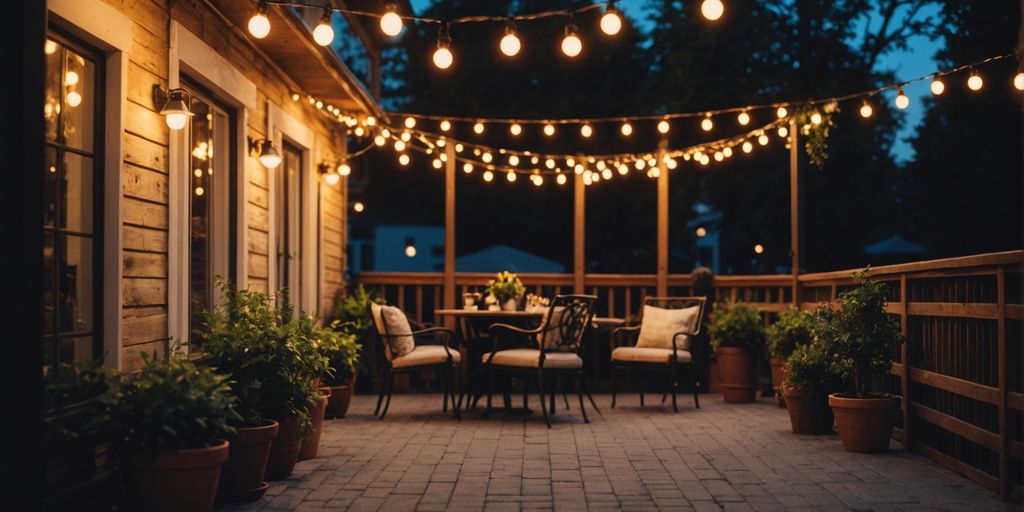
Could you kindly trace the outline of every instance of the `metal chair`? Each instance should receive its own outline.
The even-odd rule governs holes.
[[[694,349],[693,342],[701,330],[706,300],[704,297],[647,297],[644,302],[645,307],[675,310],[694,307],[698,308],[695,325],[690,329],[684,329],[671,334],[671,348],[635,347],[643,322],[643,312],[641,312],[641,321],[639,325],[615,329],[612,334],[616,348],[611,353],[612,408],[616,407],[616,369],[639,369],[647,371],[667,371],[669,375],[669,391],[671,391],[673,411],[678,412],[676,396],[679,383],[679,370],[685,370],[690,378],[693,390],[695,408],[700,408],[698,392],[699,384],[694,366]],[[623,346],[623,342],[628,338],[632,338],[633,346]],[[642,386],[640,392],[640,404],[644,406],[644,394]]]
[[[545,378],[571,376],[575,378],[579,403],[584,421],[589,423],[583,400],[584,392],[594,402],[586,388],[582,354],[584,334],[591,323],[594,313],[595,296],[585,295],[561,295],[554,299],[540,326],[534,329],[525,329],[507,324],[497,323],[490,326],[489,331],[492,336],[492,350],[482,355],[483,370],[488,376],[487,409],[485,415],[489,415],[492,409],[493,382],[495,372],[533,374],[537,376],[539,399],[547,427],[551,426],[548,407],[545,401]],[[528,347],[498,350],[499,335],[523,335],[529,339]],[[551,389],[550,400],[552,412],[554,408],[554,389]]]
[[[450,397],[456,418],[461,419],[460,413],[455,401],[455,372],[461,359],[460,353],[449,345],[455,333],[445,328],[433,327],[412,331],[410,323],[410,333],[393,333],[388,331],[387,323],[383,317],[386,306],[372,304],[370,308],[376,332],[383,346],[387,376],[381,388],[374,415],[379,415],[379,419],[383,419],[389,408],[396,374],[421,372],[428,370],[436,370],[443,381],[443,411],[447,412]],[[408,336],[412,336],[414,347],[409,353],[400,355],[393,347],[391,341]],[[404,316],[403,312],[395,308],[393,309]],[[420,340],[433,342],[420,344]]]

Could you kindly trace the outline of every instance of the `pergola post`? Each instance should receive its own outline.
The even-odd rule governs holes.
[[[454,144],[447,144],[445,148],[446,159],[445,170],[445,246],[443,276],[443,308],[452,309],[456,307],[455,258],[455,246],[456,242],[455,221],[456,188],[455,184],[456,172],[456,156]],[[445,322],[451,322],[450,318],[446,318]]]
[[[668,253],[669,239],[668,235],[669,189],[669,178],[667,166],[665,160],[668,139],[663,139],[659,142],[657,154],[657,168],[659,172],[657,179],[657,257],[656,280],[656,294],[660,297],[668,296]]]
[[[802,206],[801,201],[802,187],[799,164],[799,140],[796,120],[792,117],[789,123],[790,164],[790,173],[791,251],[792,301],[798,307],[800,306],[799,287],[799,277],[801,261],[800,257],[802,245]]]
[[[574,195],[573,252],[573,293],[580,294],[585,292],[585,193],[586,188],[582,174],[574,174]]]

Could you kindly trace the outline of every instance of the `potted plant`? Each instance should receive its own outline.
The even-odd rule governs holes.
[[[755,401],[757,382],[755,360],[764,353],[765,338],[761,317],[757,309],[740,302],[729,305],[715,304],[712,316],[712,322],[709,328],[720,374],[720,379],[724,401],[730,403],[749,403]]]
[[[832,432],[834,417],[828,405],[828,394],[841,386],[844,372],[841,364],[837,362],[827,350],[821,340],[797,346],[787,359],[786,366],[786,378],[783,385],[783,391],[785,402],[791,421],[792,431],[797,434],[828,434]]]
[[[791,306],[787,311],[780,313],[776,321],[766,330],[772,386],[780,406],[784,405],[783,400],[782,386],[785,379],[785,370],[786,360],[797,347],[811,343],[814,323],[813,315]]]
[[[331,335],[323,337],[321,344],[328,359],[333,372],[324,378],[325,387],[330,391],[325,413],[325,418],[344,418],[350,405],[355,383],[356,376],[360,368],[361,352],[361,347],[356,340],[356,334],[348,331],[348,327],[341,325],[336,321],[330,325]]]
[[[525,293],[525,288],[521,281],[516,274],[506,271],[502,271],[489,281],[486,288],[486,292],[495,299],[500,307],[502,311],[513,311],[517,309],[517,300]]]
[[[332,325],[347,333],[355,336],[355,340],[361,352],[366,354],[367,361],[376,361],[377,351],[380,345],[372,338],[373,319],[370,312],[372,304],[386,304],[384,300],[365,289],[361,284],[345,295],[340,289],[335,298],[334,308],[330,319]],[[357,372],[352,375],[350,391],[346,394],[344,390],[336,400],[350,399],[351,394],[356,388],[359,373],[373,372],[374,368],[369,368],[367,364],[357,367]],[[373,378],[367,378],[362,381],[366,385],[372,383]],[[332,407],[330,399],[328,405],[328,416],[330,417]],[[340,378],[344,378],[344,370],[340,369]],[[333,398],[337,390],[332,390]]]
[[[316,388],[317,392],[307,410],[309,418],[309,428],[304,432],[299,451],[298,460],[313,459],[317,454],[325,412],[329,397],[332,393],[330,388],[321,386],[325,379],[329,379],[335,374],[328,355],[337,344],[336,339],[340,334],[333,329],[320,327],[315,316],[307,314],[302,314],[291,323],[293,341],[298,349],[306,366],[305,370]]]
[[[231,424],[239,419],[234,407],[236,400],[230,389],[227,376],[217,374],[213,369],[197,366],[185,356],[168,352],[164,358],[143,354],[143,367],[138,374],[122,380],[106,398],[112,409],[113,424],[119,435],[116,447],[128,491],[142,510],[203,511],[212,509],[222,466],[228,459],[229,443],[225,439],[236,434]]]
[[[823,338],[834,358],[849,366],[852,388],[848,393],[829,394],[829,403],[835,415],[837,428],[845,450],[855,452],[879,452],[888,448],[900,399],[879,391],[879,385],[890,371],[896,351],[904,341],[899,322],[886,312],[886,292],[884,284],[871,280],[867,269],[852,274],[859,285],[840,294],[841,308],[832,314],[824,329]]]

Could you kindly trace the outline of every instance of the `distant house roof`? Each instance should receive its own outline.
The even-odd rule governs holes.
[[[517,272],[555,273],[561,273],[565,271],[564,266],[558,263],[524,251],[505,245],[495,245],[476,252],[464,255],[456,259],[456,267],[459,272],[495,272],[506,270]]]
[[[873,255],[917,254],[926,252],[926,247],[897,235],[895,235],[864,247],[864,253]]]

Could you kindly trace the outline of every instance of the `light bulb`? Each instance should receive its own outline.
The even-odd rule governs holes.
[[[383,146],[386,142],[386,138],[380,135],[378,135],[374,137],[374,144],[377,146]]]
[[[576,164],[573,168],[574,173],[578,175],[581,174],[585,171],[585,167],[581,164]]]
[[[486,182],[490,182],[492,181],[494,176],[492,171],[488,170],[483,173],[483,180]]]
[[[408,154],[403,153],[399,156],[398,160],[399,164],[403,166],[407,166],[410,162],[410,158]]]
[[[612,170],[607,168],[603,170],[602,169],[601,174],[602,178],[606,180],[611,179],[613,176]]]
[[[446,45],[440,45],[433,54],[433,62],[436,67],[443,70],[449,68],[452,64],[454,60],[454,56],[450,50]]]
[[[784,118],[788,115],[788,111],[785,107],[779,106],[776,112],[778,118]]]
[[[724,154],[719,151],[714,153],[714,157],[715,161],[720,162],[724,159]]]
[[[549,158],[545,160],[545,166],[549,169],[554,169],[556,164],[556,163],[553,159]]]
[[[412,258],[416,256],[417,252],[417,250],[415,246],[411,244],[410,244],[405,247],[404,253],[405,252],[406,257]]]
[[[400,140],[404,142],[408,142],[410,141],[412,136],[410,132],[406,131],[405,131],[400,135]]]
[[[623,136],[627,136],[627,137],[631,135],[633,131],[632,125],[628,122],[624,122],[621,126],[620,130]]]
[[[471,164],[473,163],[466,162],[463,166],[463,171],[464,173],[469,174],[473,172],[474,168],[475,167]]]
[[[561,43],[562,52],[568,57],[573,58],[579,55],[582,50],[582,40],[573,32],[567,32]]]
[[[744,126],[750,123],[750,115],[746,112],[742,112],[738,115],[737,120],[739,124]]]
[[[77,72],[73,71],[68,71],[65,75],[65,84],[70,86],[74,86],[78,83],[80,78]]]
[[[657,128],[658,132],[665,134],[669,132],[670,128],[670,124],[667,120],[663,120],[658,123]]]
[[[351,174],[351,167],[346,163],[341,163],[337,168],[337,174],[341,176],[347,176]]]
[[[250,18],[248,22],[248,29],[251,35],[256,38],[259,39],[265,38],[269,33],[271,28],[269,20],[266,15],[267,13],[267,8],[265,4],[261,3],[257,9],[257,13]]]
[[[698,237],[702,237],[706,236],[706,229],[703,227],[698,227],[696,231],[696,236]]]
[[[1015,88],[1020,91],[1024,91],[1024,72],[1019,72],[1014,76],[1013,83]]]
[[[392,37],[396,36],[403,30],[403,21],[399,15],[394,11],[395,7],[392,5],[387,8],[389,9],[380,19],[379,25],[383,33]]]
[[[823,119],[819,112],[814,112],[811,116],[810,118],[811,122],[815,125],[820,125],[823,121]]]
[[[557,184],[562,185],[566,184],[567,180],[567,178],[565,174],[559,174],[556,176],[556,180]]]
[[[764,246],[761,244],[756,244],[754,247],[754,252],[757,254],[762,254],[764,251]]]
[[[700,163],[705,166],[707,166],[708,165],[710,161],[710,157],[708,155],[704,154],[701,156]]]
[[[704,0],[701,6],[701,12],[706,19],[713,21],[720,19],[724,12],[724,5],[721,0]]]
[[[183,113],[172,113],[165,116],[165,121],[168,127],[173,130],[179,130],[185,127],[188,119],[187,115]]]
[[[975,72],[969,78],[967,82],[968,87],[973,91],[978,91],[982,89],[984,82],[981,76]]]
[[[613,7],[609,6],[605,13],[603,15],[600,20],[600,28],[605,34],[610,36],[618,34],[622,27],[622,19],[618,12],[618,10]]]
[[[319,24],[315,28],[313,32],[314,41],[321,46],[329,46],[333,41],[335,34],[331,24],[331,18],[330,11],[327,11]]]
[[[571,158],[566,158],[566,165],[569,167],[573,167],[577,164],[576,163],[575,159]]]
[[[761,134],[758,138],[758,143],[763,146],[767,145],[769,143],[769,139],[767,135],[763,134]]]
[[[930,86],[931,92],[935,95],[942,95],[944,91],[945,87],[944,83],[939,79],[937,78],[932,81]]]
[[[67,93],[66,102],[69,107],[76,107],[81,104],[82,100],[81,94],[76,91],[71,91]]]
[[[442,120],[439,126],[441,130],[446,132],[450,130],[451,128],[451,123],[447,120]]]
[[[509,129],[511,134],[515,136],[521,135],[522,129],[521,125],[517,123],[512,123],[514,124],[511,124]]]
[[[505,55],[511,57],[517,55],[521,49],[521,41],[515,33],[510,27],[500,41],[499,44],[500,51]]]
[[[200,196],[204,195],[205,191],[203,187],[199,186],[195,188],[195,194],[196,196]]]
[[[509,171],[506,175],[506,177],[507,181],[511,183],[516,181],[517,177],[516,173],[511,171]]]
[[[902,89],[900,89],[898,94],[894,102],[896,107],[902,110],[908,108],[910,104],[910,98],[903,93]]]
[[[406,143],[401,140],[399,140],[394,142],[394,150],[400,152],[405,150],[406,148]]]
[[[371,127],[375,126],[377,121],[375,117],[373,116],[368,116],[365,120],[365,122],[366,126]]]
[[[458,142],[455,146],[455,149],[457,153],[461,153],[464,149],[464,148],[463,144],[459,143]]]
[[[646,166],[646,162],[641,159],[634,161],[634,165],[637,170],[643,170]]]
[[[437,169],[441,169],[443,167],[443,163],[442,160],[438,159],[434,158],[436,159],[433,159],[432,164],[433,168]]]
[[[628,166],[625,164],[619,164],[617,168],[617,170],[620,175],[624,175],[628,174],[629,170]]]
[[[482,134],[484,131],[484,124],[480,122],[478,122],[474,124],[473,129],[474,133],[478,134]]]
[[[585,125],[581,126],[580,131],[581,135],[585,138],[589,138],[593,133],[593,130],[590,124],[583,124]]]
[[[508,161],[509,165],[513,166],[517,166],[519,164],[520,160],[518,156],[516,155],[513,155],[509,156]]]
[[[742,145],[742,151],[745,153],[751,153],[753,149],[753,145],[752,143],[748,141],[744,141]]]
[[[411,117],[407,117],[404,121],[404,124],[406,128],[411,129],[415,127],[416,123],[416,119],[410,116]]]
[[[555,127],[551,124],[545,124],[543,131],[544,134],[549,137],[554,135],[555,133]]]
[[[353,210],[358,213],[363,212],[365,208],[365,207],[364,203],[356,201],[353,205]]]
[[[336,173],[328,173],[324,175],[324,181],[329,185],[333,186],[338,184],[340,180],[341,176]]]
[[[789,132],[787,127],[783,126],[779,128],[778,127],[777,133],[780,138],[785,138],[788,136]]]
[[[864,118],[870,118],[873,113],[873,109],[871,105],[870,105],[866,100],[862,106],[861,105],[860,111],[860,115]]]
[[[492,153],[488,152],[482,154],[481,158],[484,163],[488,163],[492,162],[493,158],[493,157]]]
[[[45,54],[50,55],[56,52],[58,48],[58,46],[56,42],[52,40],[47,39],[44,45],[44,50]]]
[[[714,125],[712,120],[710,116],[709,116],[707,117],[706,118],[702,120],[701,125],[702,130],[706,131],[710,131],[712,130]]]
[[[539,174],[534,174],[531,178],[531,180],[535,186],[541,186],[543,183],[543,176]]]

